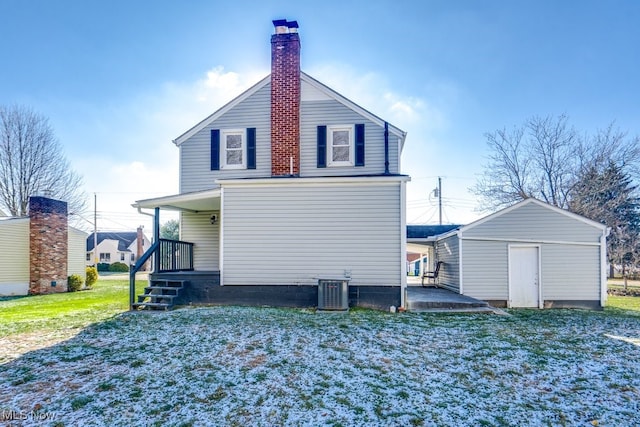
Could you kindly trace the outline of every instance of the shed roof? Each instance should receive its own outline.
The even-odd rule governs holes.
[[[427,238],[439,235],[457,229],[461,227],[461,225],[447,224],[449,225],[407,225],[407,239],[418,239]]]

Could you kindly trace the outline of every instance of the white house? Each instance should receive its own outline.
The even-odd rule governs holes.
[[[193,244],[192,264],[181,269],[193,269],[184,298],[191,302],[262,304],[290,306],[313,306],[317,305],[319,279],[349,282],[349,305],[387,307],[401,305],[406,284],[405,235],[405,186],[410,177],[401,173],[400,159],[405,139],[405,133],[300,70],[300,41],[297,22],[274,21],[275,31],[271,38],[272,73],[174,140],[178,150],[180,169],[180,193],[155,199],[137,201],[134,206],[140,209],[172,209],[180,211],[180,239]]]
[[[151,246],[151,242],[143,233],[142,228],[138,228],[137,232],[97,232],[97,250],[94,250],[94,232],[87,236],[86,241],[86,266],[94,266],[96,262],[109,264],[120,262],[128,265],[134,264],[141,254]]]

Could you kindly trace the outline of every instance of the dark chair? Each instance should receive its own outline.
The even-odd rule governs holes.
[[[441,261],[437,261],[435,271],[427,271],[423,273],[422,278],[422,287],[425,287],[425,280],[426,278],[429,282],[430,281],[432,280],[434,285],[437,286],[436,281],[438,277],[441,266],[445,263]]]

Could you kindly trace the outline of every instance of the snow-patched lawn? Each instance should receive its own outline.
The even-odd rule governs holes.
[[[213,307],[158,313],[127,313],[88,328],[69,340],[19,356],[0,365],[0,416],[14,413],[28,418],[13,425],[102,426],[195,425],[400,425],[520,425],[599,425],[622,426],[640,425],[640,317],[618,313],[554,310],[512,312],[513,316],[467,315],[390,314],[356,309],[346,314],[327,314],[288,309]]]

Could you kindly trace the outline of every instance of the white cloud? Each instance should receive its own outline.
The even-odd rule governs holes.
[[[167,82],[152,93],[136,94],[124,104],[113,108],[100,107],[85,112],[83,123],[73,122],[65,132],[65,142],[79,148],[68,150],[69,157],[77,171],[83,175],[90,209],[84,216],[88,218],[93,214],[93,193],[98,194],[99,229],[133,229],[141,223],[147,223],[150,230],[151,225],[149,217],[140,215],[130,205],[137,200],[178,193],[178,149],[170,142],[264,77],[268,73],[260,71],[241,73],[226,71],[220,66],[206,72],[200,79],[190,82]],[[87,135],[91,135],[91,148],[86,147]],[[165,214],[161,214],[163,223]]]

